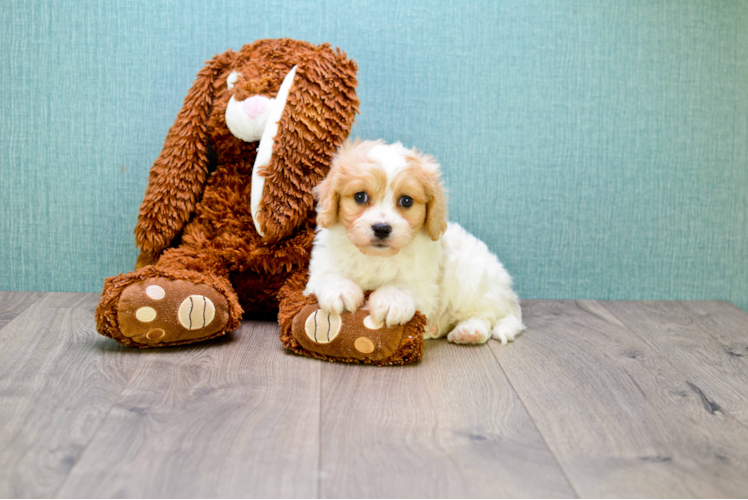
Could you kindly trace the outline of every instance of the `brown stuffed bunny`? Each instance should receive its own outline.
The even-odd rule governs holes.
[[[338,49],[288,39],[256,41],[235,53],[230,50],[211,59],[197,77],[153,167],[135,231],[137,246],[141,249],[136,271],[106,279],[97,313],[97,331],[128,346],[153,347],[183,344],[212,338],[237,328],[244,310],[250,318],[274,319],[278,308],[278,291],[293,275],[305,280],[315,227],[313,188],[327,173],[332,155],[348,136],[359,104],[356,94],[356,64]]]

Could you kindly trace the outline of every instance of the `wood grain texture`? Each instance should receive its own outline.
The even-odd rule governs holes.
[[[573,497],[574,493],[487,346],[456,346],[443,341],[428,341],[423,362],[413,366],[384,368],[355,365],[325,364],[322,371],[322,407],[320,496],[327,497]]]
[[[623,303],[523,301],[527,330],[514,344],[467,347],[429,340],[423,361],[415,366],[387,368],[325,363],[287,353],[280,345],[276,324],[245,322],[239,331],[211,342],[176,348],[144,351],[124,348],[94,332],[93,313],[99,295],[48,293],[31,302],[28,296],[8,296],[23,310],[0,331],[0,497],[356,497],[573,497],[743,497],[748,495],[748,430],[742,423],[748,314],[725,302]]]
[[[682,302],[608,302],[602,304],[630,329],[685,375],[688,381],[710,396],[722,412],[732,415],[748,429],[748,314],[728,303],[703,302],[693,303],[692,307]]]
[[[17,316],[37,300],[43,296],[44,292],[16,292],[0,291],[0,329],[12,321]]]
[[[94,328],[94,309],[98,300],[98,294],[49,293],[31,305],[0,331],[0,447],[0,497],[50,497],[56,493],[126,384],[139,358],[117,344],[96,334]]]
[[[727,301],[680,301],[685,305],[702,316],[715,317],[723,317],[728,324],[737,324],[743,327],[748,320],[748,312]]]
[[[593,301],[527,301],[523,303],[528,330],[513,345],[490,344],[513,386],[576,490],[582,497],[740,497],[748,494],[748,432],[740,423],[714,406],[712,395],[688,380],[651,347],[628,329],[600,304]]]
[[[141,351],[142,363],[60,493],[62,497],[317,497],[320,361],[288,354],[279,343],[277,325],[273,323],[244,322],[239,330],[216,340],[189,346]]]

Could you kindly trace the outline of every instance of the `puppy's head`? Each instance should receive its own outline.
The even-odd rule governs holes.
[[[404,147],[399,143],[389,145],[379,141],[356,141],[343,144],[333,160],[329,175],[314,190],[319,202],[317,221],[321,227],[328,228],[336,224],[343,224],[348,237],[363,254],[390,257],[407,245],[423,230],[435,242],[446,229],[446,201],[444,189],[441,183],[439,166],[432,157]]]

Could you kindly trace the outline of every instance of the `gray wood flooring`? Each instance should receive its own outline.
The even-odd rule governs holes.
[[[158,350],[127,349],[97,334],[93,328],[97,294],[0,292],[0,497],[728,497],[748,497],[748,314],[726,302],[651,302],[523,301],[527,331],[512,345],[456,346],[443,341],[428,341],[423,361],[413,366],[386,368],[329,363],[293,355],[281,348],[276,324],[245,321],[239,330],[220,339],[196,345]]]

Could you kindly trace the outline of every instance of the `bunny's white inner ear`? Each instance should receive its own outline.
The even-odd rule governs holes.
[[[288,95],[293,83],[297,67],[298,66],[294,66],[285,77],[269,112],[267,124],[262,135],[252,173],[251,200],[251,211],[255,227],[258,233],[264,237],[264,231],[261,227],[258,218],[265,183],[264,170],[269,164],[272,154],[274,139],[278,130],[278,125],[287,101]]]

